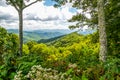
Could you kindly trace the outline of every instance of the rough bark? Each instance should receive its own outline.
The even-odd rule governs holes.
[[[20,10],[18,11],[19,17],[19,52],[20,56],[22,56],[22,52],[23,44],[23,16],[22,12],[24,11]]]
[[[99,37],[100,47],[99,60],[103,62],[107,61],[106,60],[107,52],[107,40],[106,33],[105,20],[104,6],[104,0],[98,0],[98,19],[99,33]]]

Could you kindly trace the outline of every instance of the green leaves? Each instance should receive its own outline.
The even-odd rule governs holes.
[[[71,69],[67,70],[66,73],[68,75],[70,75],[73,71],[72,67]]]
[[[88,80],[88,79],[83,72],[82,79],[83,80]]]

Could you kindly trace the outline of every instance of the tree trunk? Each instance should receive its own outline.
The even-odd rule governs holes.
[[[22,52],[23,44],[23,13],[22,15],[23,10],[19,10],[18,12],[19,16],[19,52],[20,56],[22,56]]]
[[[104,0],[98,0],[98,20],[99,32],[99,36],[100,46],[100,50],[99,57],[100,61],[105,62],[106,61],[107,51],[107,40],[106,33],[105,20],[104,6]]]

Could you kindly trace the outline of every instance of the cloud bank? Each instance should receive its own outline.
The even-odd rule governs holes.
[[[66,5],[59,8],[55,8],[52,6],[48,6],[44,4],[46,2],[44,1],[40,2],[39,2],[25,9],[23,13],[24,19],[24,30],[29,30],[44,29],[68,29],[68,26],[74,23],[68,23],[67,20],[71,18],[71,17],[77,13],[70,11],[72,9],[71,4],[66,4]],[[16,10],[14,9],[15,8],[9,5],[6,5],[5,1],[1,0],[3,1],[0,1],[0,25],[8,29],[18,29],[18,14]]]

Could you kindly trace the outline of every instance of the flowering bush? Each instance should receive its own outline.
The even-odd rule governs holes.
[[[65,73],[58,73],[58,71],[54,70],[50,69],[52,68],[46,69],[47,68],[42,68],[41,65],[36,65],[34,66],[33,66],[27,75],[23,76],[22,71],[17,72],[17,75],[15,75],[14,80],[24,80],[28,79],[33,80],[72,80],[72,78],[68,75]]]

